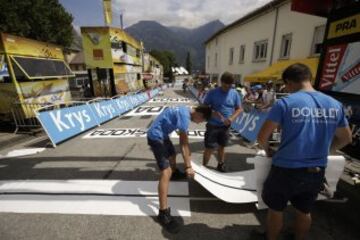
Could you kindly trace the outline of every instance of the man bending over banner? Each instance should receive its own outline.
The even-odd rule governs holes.
[[[185,174],[180,172],[176,167],[176,154],[175,149],[169,137],[172,132],[176,130],[179,131],[179,136],[181,152],[184,160],[186,174],[189,178],[194,176],[194,172],[191,166],[189,143],[187,134],[190,121],[197,123],[203,122],[207,120],[211,117],[211,109],[206,106],[200,106],[193,108],[186,106],[180,106],[176,107],[168,108],[159,115],[149,129],[147,135],[148,143],[154,155],[161,173],[158,187],[159,201],[160,206],[158,218],[160,224],[164,226],[166,230],[172,233],[177,233],[180,229],[180,225],[171,215],[167,200],[168,189],[170,180],[178,179],[186,177]]]
[[[304,64],[294,64],[285,70],[282,77],[288,91],[292,94],[277,101],[269,112],[268,119],[264,124],[258,136],[258,142],[265,150],[268,156],[272,158],[272,167],[264,185],[262,196],[264,203],[269,207],[266,232],[267,239],[273,240],[277,239],[283,225],[283,212],[289,200],[297,212],[294,227],[296,240],[304,239],[310,229],[311,221],[310,213],[324,180],[324,176],[329,150],[334,151],[343,147],[352,141],[351,132],[341,103],[330,97],[313,89],[311,82],[312,75],[310,69]],[[274,154],[269,146],[269,139],[273,131],[279,126],[282,130],[280,147]]]
[[[212,117],[206,126],[205,141],[205,149],[203,157],[203,166],[207,165],[215,148],[218,147],[218,163],[217,170],[221,172],[226,172],[224,161],[225,161],[225,146],[227,145],[229,138],[229,129],[232,123],[239,115],[242,111],[240,97],[236,90],[231,87],[234,83],[234,78],[231,73],[225,72],[221,77],[221,86],[210,91],[205,97],[204,104],[210,106],[214,112]]]

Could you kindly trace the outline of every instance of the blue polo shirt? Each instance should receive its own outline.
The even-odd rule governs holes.
[[[298,168],[322,166],[326,167],[327,163],[327,159],[330,148],[336,129],[340,127],[344,127],[348,126],[348,122],[346,118],[342,104],[336,100],[320,92],[314,91],[312,92],[300,91],[281,99],[276,102],[270,111],[267,119],[279,124],[282,130],[281,142],[278,150],[273,157],[273,165],[286,168]]]
[[[152,140],[163,140],[169,138],[169,136],[173,131],[178,130],[183,132],[187,132],[188,130],[191,119],[191,111],[190,107],[184,106],[179,106],[175,107],[170,107],[164,110],[155,120],[152,124],[147,133],[147,137]]]
[[[221,87],[219,87],[209,91],[204,100],[204,105],[209,105],[212,109],[214,111],[218,112],[222,114],[224,118],[228,118],[231,117],[235,110],[235,108],[241,107],[241,100],[239,95],[235,89],[231,89],[227,92],[223,91]],[[217,126],[224,126],[224,123],[218,118],[212,117],[209,121],[210,124]]]

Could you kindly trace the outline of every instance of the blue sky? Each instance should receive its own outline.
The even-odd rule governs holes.
[[[124,21],[125,27],[133,24],[141,20],[154,20],[166,26],[175,26],[191,28],[197,27],[210,21],[218,19],[227,24],[232,22],[249,12],[271,1],[269,0],[112,0],[113,14],[113,25],[119,26],[119,13],[124,11]],[[62,5],[74,16],[74,24],[76,27],[83,26],[99,26],[104,25],[103,15],[102,0],[59,0]]]

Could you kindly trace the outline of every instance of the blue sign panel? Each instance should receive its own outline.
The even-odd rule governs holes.
[[[89,104],[89,106],[93,112],[96,117],[96,122],[97,120],[98,124],[101,124],[112,119],[117,116],[118,110],[117,112],[116,105],[112,103],[114,102],[111,100],[104,100],[106,101],[96,102]]]
[[[245,137],[247,139],[252,142],[256,141],[257,137],[258,134],[267,117],[268,113],[269,112],[264,112],[254,109],[253,110],[247,113],[246,112],[242,112],[237,119],[233,122],[232,127],[235,130],[241,134],[241,136]]]
[[[93,112],[88,105],[85,105],[73,107],[65,108],[58,110],[43,112],[38,113],[38,118],[53,143],[56,144],[87,130],[99,124],[98,123],[95,116]]]
[[[64,108],[57,110],[38,112],[38,118],[53,144],[55,145],[78,134],[112,119],[136,107],[149,100],[149,93],[141,93],[130,96],[124,96],[119,98],[86,104],[79,106]],[[155,89],[150,92],[151,96],[155,96],[159,93],[159,89]]]
[[[112,100],[117,109],[117,115],[119,116],[124,113],[132,109],[133,107],[130,102],[128,96],[125,96],[120,98],[114,99]]]

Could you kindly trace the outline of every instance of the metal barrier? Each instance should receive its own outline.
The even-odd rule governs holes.
[[[81,105],[86,104],[86,101],[71,101],[73,102],[52,104],[48,103],[33,103],[17,102],[13,104],[11,111],[16,128],[14,132],[16,134],[21,130],[26,133],[31,133],[38,129],[40,132],[42,127],[36,116],[38,112],[51,109],[60,109],[66,107]]]
[[[16,102],[13,106],[11,110],[11,111],[16,128],[14,133],[16,134],[21,129],[26,130],[28,130],[24,132],[33,132],[30,130],[41,128],[41,126],[39,122],[36,117],[36,112],[39,108],[44,107],[45,104],[36,104],[20,102]]]

